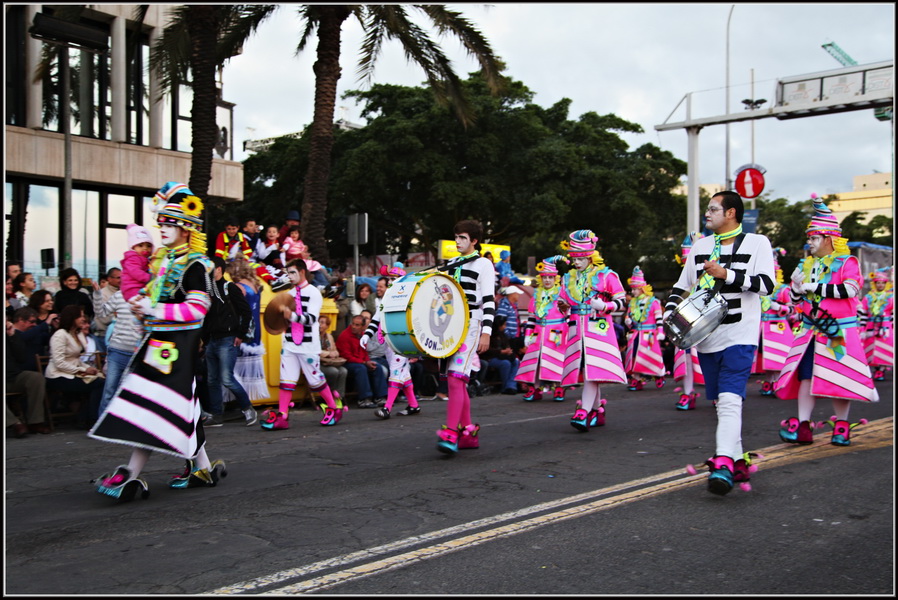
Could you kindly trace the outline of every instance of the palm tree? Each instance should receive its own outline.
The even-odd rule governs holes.
[[[413,8],[423,14],[440,34],[451,34],[459,38],[469,54],[477,59],[492,92],[498,91],[501,64],[482,35],[461,13],[449,10],[443,5],[304,5],[297,11],[306,24],[296,52],[303,51],[317,28],[316,62],[313,67],[316,79],[313,120],[309,129],[310,147],[309,164],[305,180],[302,208],[302,237],[315,258],[327,264],[329,259],[325,233],[327,194],[334,134],[333,125],[337,86],[341,73],[339,61],[342,24],[351,16],[357,18],[365,33],[358,72],[360,79],[369,80],[373,74],[374,64],[386,39],[397,39],[402,44],[407,58],[421,66],[437,100],[445,104],[452,104],[464,126],[473,121],[473,112],[463,96],[462,86],[447,57],[422,28],[409,19],[408,8]]]
[[[275,5],[224,5],[201,4],[197,5],[182,5],[175,9],[171,20],[151,50],[150,64],[160,75],[162,94],[189,80],[193,90],[191,111],[192,133],[192,159],[188,185],[193,192],[205,201],[211,181],[213,150],[220,133],[216,121],[216,109],[219,98],[215,83],[216,70],[239,51],[242,45],[266,17],[274,11]],[[142,22],[148,6],[140,5],[136,12],[137,21]]]

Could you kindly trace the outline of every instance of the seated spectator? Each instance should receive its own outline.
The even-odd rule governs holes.
[[[250,218],[243,221],[243,227],[242,232],[246,239],[251,249],[254,250],[261,236],[260,228],[257,224],[255,219]]]
[[[332,335],[328,330],[331,323],[330,317],[326,315],[320,315],[318,320],[321,346],[320,365],[330,388],[342,398],[345,394],[348,371],[345,365],[346,359],[340,356]]]
[[[31,296],[36,289],[37,285],[32,273],[26,272],[21,272],[12,280],[12,290],[16,304],[13,305],[17,308],[27,306]]]
[[[517,385],[515,379],[520,362],[510,345],[509,340],[505,332],[506,324],[506,317],[497,314],[493,323],[493,330],[490,340],[490,346],[488,350],[480,354],[482,369],[494,368],[498,371],[503,388],[501,393],[509,395],[518,394]]]
[[[362,311],[367,309],[367,300],[372,293],[372,289],[370,285],[366,283],[361,283],[356,288],[354,297],[349,306],[351,316],[360,315]]]
[[[50,433],[46,424],[45,409],[46,382],[42,374],[24,368],[24,359],[29,358],[33,362],[33,354],[29,356],[27,348],[23,341],[22,333],[35,327],[37,320],[37,313],[29,307],[24,307],[15,311],[12,318],[6,321],[6,345],[5,349],[6,361],[6,392],[22,394],[23,417],[26,423],[21,422],[10,409],[8,402],[6,409],[6,427],[12,427],[14,436],[20,438],[29,433]]]
[[[294,260],[301,259],[305,259],[309,258],[308,250],[306,246],[300,238],[301,231],[299,226],[294,226],[289,229],[287,238],[282,242],[280,250],[281,254],[281,260],[286,264]]]
[[[19,307],[19,302],[15,298],[14,294],[12,291],[12,279],[7,276],[6,283],[5,310],[7,319],[11,319],[14,312]]]
[[[503,287],[514,284],[524,284],[524,281],[517,277],[514,273],[510,263],[510,253],[507,249],[500,252],[500,261],[494,265],[501,285]]]
[[[96,367],[84,363],[80,359],[88,343],[83,331],[85,322],[84,311],[79,306],[69,305],[64,308],[60,316],[60,326],[50,339],[50,359],[45,372],[47,390],[63,392],[67,400],[72,401],[74,396],[89,395],[89,401],[81,403],[77,419],[79,427],[89,429],[97,418],[103,392],[104,382],[103,375]],[[76,399],[69,407],[74,411]]]
[[[284,264],[281,259],[280,248],[281,245],[278,240],[278,229],[276,225],[271,225],[266,228],[263,236],[258,240],[254,249],[254,253],[256,260],[261,263],[275,268],[284,269]]]
[[[374,390],[383,390],[384,400],[386,395],[386,378],[383,371],[377,363],[371,360],[366,350],[361,347],[361,340],[365,327],[362,315],[356,315],[351,320],[350,327],[344,330],[338,337],[336,344],[340,356],[346,359],[345,366],[351,377],[358,395],[358,408],[375,408],[377,405],[374,399]]]
[[[33,309],[37,314],[37,322],[35,326],[21,333],[27,352],[23,365],[26,370],[38,371],[38,366],[35,360],[35,355],[49,355],[49,340],[58,327],[59,321],[58,314],[53,310],[54,302],[52,294],[47,290],[40,289],[35,291],[30,300],[28,307]]]
[[[83,310],[85,315],[92,319],[94,314],[92,301],[86,291],[82,290],[81,281],[81,277],[75,268],[66,268],[61,271],[59,275],[60,282],[62,287],[56,294],[54,298],[54,313],[61,314],[64,308],[70,305],[80,306]]]
[[[509,340],[510,345],[517,355],[523,347],[522,329],[520,326],[520,321],[518,309],[518,302],[523,290],[516,286],[511,286],[501,289],[499,302],[495,314],[506,317],[506,334]]]

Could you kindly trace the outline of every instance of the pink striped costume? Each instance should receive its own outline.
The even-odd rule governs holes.
[[[625,368],[628,375],[644,375],[659,378],[663,378],[665,374],[665,368],[660,343],[664,335],[662,324],[662,309],[660,301],[651,294],[644,293],[632,298],[628,307],[627,317],[631,323],[631,330],[628,334],[627,338],[626,361]]]
[[[693,385],[704,385],[704,381],[696,349],[693,347],[688,350],[676,349],[674,357],[674,369],[673,376],[675,381],[679,383],[687,376],[687,358],[692,367],[693,381]]]
[[[892,367],[894,363],[894,293],[890,290],[874,290],[865,296],[860,306],[859,313],[863,326],[862,335],[868,364],[873,368],[875,381],[883,379],[885,367]]]
[[[524,325],[526,345],[524,354],[515,379],[519,382],[537,385],[541,382],[561,383],[567,339],[568,320],[565,314],[559,310],[556,303],[560,290],[557,286],[550,289],[539,288],[530,303],[528,322]]]
[[[761,382],[761,394],[767,396],[775,395],[773,389],[775,381],[784,365],[794,337],[790,323],[788,319],[795,312],[791,302],[788,285],[781,284],[772,294],[761,298],[762,313],[761,318],[760,343],[758,348],[755,368],[753,372],[766,373],[765,378]]]
[[[801,322],[796,325],[792,345],[775,387],[776,396],[783,399],[796,399],[799,393],[798,366],[807,349],[813,346],[814,360],[810,392],[812,396],[871,402],[880,400],[873,384],[860,336],[857,318],[858,301],[856,296],[862,282],[857,258],[847,254],[837,256],[832,254],[822,259],[806,258],[799,267],[805,274],[813,270],[814,274],[809,280],[817,284],[815,291],[803,296],[792,294],[792,300],[801,316]],[[819,302],[819,306],[838,321],[829,328],[823,323],[813,321],[813,301]]]

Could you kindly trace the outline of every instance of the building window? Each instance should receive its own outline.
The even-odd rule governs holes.
[[[128,41],[127,52],[127,80],[128,92],[127,109],[128,113],[127,124],[127,138],[131,144],[147,145],[149,132],[149,74],[147,66],[149,62],[149,42],[147,34],[129,30],[127,37]]]
[[[11,6],[5,8],[6,12],[5,27],[5,40],[6,124],[10,125],[25,126],[26,121],[25,108],[25,90],[26,86],[25,63],[25,6]]]

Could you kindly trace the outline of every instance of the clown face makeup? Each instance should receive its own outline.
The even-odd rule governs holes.
[[[167,247],[172,247],[180,244],[186,242],[189,234],[183,229],[174,225],[166,224],[160,224],[160,234],[163,245]]]
[[[821,257],[826,255],[829,253],[824,246],[826,246],[825,241],[826,237],[818,234],[814,234],[807,237],[807,241],[810,253],[816,257]]]
[[[585,269],[589,265],[591,261],[589,257],[573,257],[569,260],[571,260],[572,264],[576,270],[581,271]]]
[[[454,236],[457,251],[463,256],[472,253],[475,249],[475,244],[467,233],[459,233]]]
[[[541,283],[543,288],[548,289],[553,288],[555,281],[555,275],[543,275],[540,277]]]

